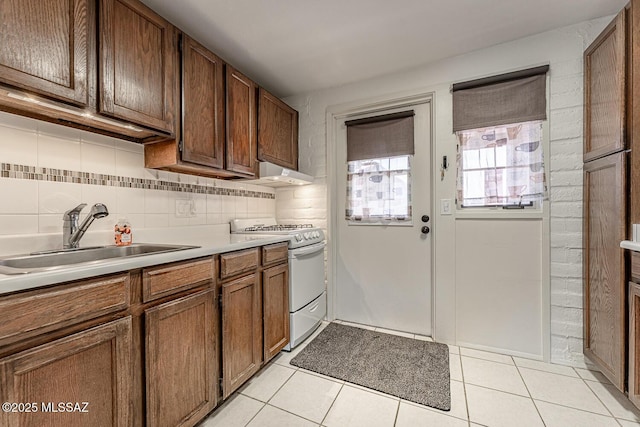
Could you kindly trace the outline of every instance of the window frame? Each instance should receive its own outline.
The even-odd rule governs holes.
[[[461,207],[457,197],[457,184],[454,177],[453,191],[455,192],[454,202],[455,208],[455,217],[458,219],[507,219],[511,218],[524,219],[541,219],[549,209],[549,203],[551,190],[550,179],[551,170],[549,165],[551,156],[550,149],[549,118],[542,121],[541,144],[543,151],[546,173],[547,196],[531,206],[526,207],[522,209],[505,209],[502,205],[492,206]],[[452,136],[457,148],[459,142],[457,135],[453,132]],[[549,86],[547,83],[547,99],[549,96]],[[456,162],[455,167],[456,178],[458,166]]]

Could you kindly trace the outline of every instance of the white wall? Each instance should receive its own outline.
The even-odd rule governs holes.
[[[277,217],[281,220],[312,222],[323,227],[327,225],[327,163],[326,112],[328,108],[361,100],[365,103],[372,100],[395,98],[400,94],[434,93],[435,117],[435,159],[446,155],[455,159],[455,138],[452,134],[451,96],[449,91],[451,83],[543,64],[550,64],[549,81],[549,128],[550,150],[547,154],[550,189],[550,248],[540,248],[540,255],[550,251],[550,277],[541,277],[541,281],[550,281],[551,304],[546,309],[550,314],[551,361],[579,365],[583,364],[582,345],[581,224],[582,210],[582,54],[585,48],[612,18],[600,19],[555,30],[442,61],[404,72],[330,89],[290,97],[286,101],[300,112],[300,170],[316,177],[316,184],[302,189],[278,189]],[[435,319],[436,339],[454,343],[457,339],[456,269],[465,270],[464,264],[456,263],[456,216],[441,216],[434,211],[435,267]],[[443,181],[436,181],[434,200],[455,197],[455,172],[452,167]]]
[[[51,242],[61,245],[62,239],[52,235],[62,234],[62,214],[82,202],[87,203],[83,216],[87,214],[91,205],[98,202],[106,204],[110,214],[107,218],[96,220],[91,227],[90,231],[111,230],[119,218],[125,217],[131,222],[135,240],[136,230],[226,224],[233,218],[275,216],[275,192],[272,188],[153,170],[144,168],[143,145],[0,112],[0,254],[12,253],[8,242],[16,241],[9,236],[19,236],[52,234]],[[192,200],[196,212],[189,218],[176,216],[176,199]],[[91,178],[103,179],[100,175],[111,175],[103,182],[82,183],[62,181],[82,178],[82,173]],[[111,244],[112,235],[100,244]],[[128,186],[119,186],[118,179],[125,181]],[[160,189],[147,188],[157,185],[163,185]],[[175,183],[186,184],[180,187]]]

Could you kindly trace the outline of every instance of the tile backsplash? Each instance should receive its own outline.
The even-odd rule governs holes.
[[[233,218],[276,216],[275,189],[239,182],[234,182],[148,169],[144,168],[143,145],[0,112],[0,227],[0,235],[14,235],[62,232],[62,213],[81,203],[87,203],[86,213],[92,204],[100,202],[108,207],[110,215],[93,223],[91,230],[111,230],[119,218],[126,217],[135,229],[227,224]],[[186,216],[176,211],[177,202],[191,206]]]

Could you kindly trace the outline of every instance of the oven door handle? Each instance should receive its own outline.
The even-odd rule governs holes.
[[[326,244],[326,242],[322,242],[307,247],[299,248],[291,250],[290,253],[293,258],[297,258],[297,257],[310,255],[318,252],[323,251]]]

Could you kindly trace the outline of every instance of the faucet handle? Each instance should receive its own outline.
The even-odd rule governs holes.
[[[77,206],[76,207],[65,212],[63,218],[64,219],[70,218],[76,216],[76,218],[85,206],[86,208],[86,203],[82,203]]]

